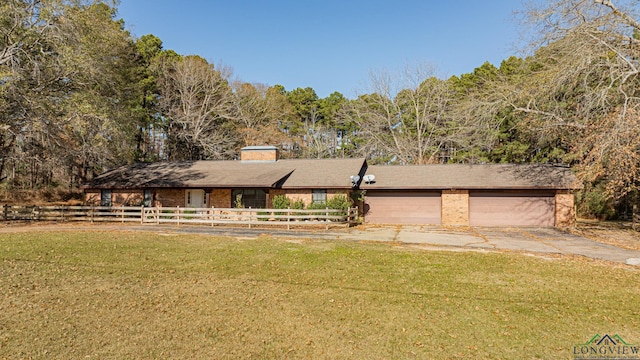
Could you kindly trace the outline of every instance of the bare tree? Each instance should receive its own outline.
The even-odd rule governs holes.
[[[585,0],[556,0],[548,2],[538,2],[525,13],[525,18],[538,35],[531,42],[537,50],[531,59],[533,75],[519,83],[515,83],[508,102],[514,109],[523,114],[530,126],[544,136],[552,134],[567,141],[579,162],[580,175],[587,182],[606,181],[608,189],[613,196],[621,196],[636,188],[640,177],[640,122],[639,118],[640,94],[637,89],[640,82],[640,45],[637,1]]]
[[[183,58],[168,59],[161,65],[159,85],[161,95],[160,107],[167,122],[170,159],[196,160],[201,159],[225,159],[234,156],[237,141],[231,121],[235,118],[233,95],[227,79],[224,74],[217,70],[205,60],[196,56],[188,56]]]
[[[286,101],[286,97],[263,84],[253,84],[236,82],[233,85],[234,90],[235,114],[236,129],[240,136],[243,145],[280,145],[287,142],[287,138],[283,132],[279,130],[279,121],[289,115],[292,111],[291,107]]]
[[[301,130],[302,143],[304,146],[301,152],[301,156],[307,158],[328,158],[335,154],[336,150],[336,133],[335,129],[328,126],[320,116],[318,108],[313,108],[309,113],[302,123]]]
[[[385,72],[372,75],[372,93],[360,96],[357,100],[351,102],[347,114],[354,118],[359,127],[359,135],[363,140],[361,150],[365,155],[383,162],[392,162],[404,164],[422,164],[447,162],[452,148],[465,148],[486,141],[484,137],[480,137],[482,120],[471,115],[479,113],[470,108],[469,103],[460,102],[459,96],[450,82],[435,77],[433,68],[423,66],[415,68],[407,67],[402,74],[395,76]],[[475,108],[479,109],[480,105],[474,104]],[[475,141],[470,141],[470,137],[475,137]]]

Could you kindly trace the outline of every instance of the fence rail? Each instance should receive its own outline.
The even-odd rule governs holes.
[[[281,226],[286,228],[324,225],[327,229],[331,226],[349,226],[355,223],[357,218],[357,208],[352,208],[348,210],[322,209],[307,210],[291,209],[249,209],[227,208],[193,208],[171,207],[143,207],[139,206],[113,207],[78,206],[15,206],[3,205],[2,210],[2,221],[24,220],[29,221],[76,221],[99,222],[132,222],[158,224],[168,223],[175,224],[204,224],[213,226],[225,224],[255,226]]]

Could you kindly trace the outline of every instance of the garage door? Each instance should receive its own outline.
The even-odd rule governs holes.
[[[369,190],[366,195],[365,208],[365,222],[373,224],[441,224],[441,198],[439,192],[377,192]]]
[[[554,226],[555,222],[555,203],[553,194],[545,193],[475,193],[471,192],[469,200],[469,219],[470,225],[481,226]]]

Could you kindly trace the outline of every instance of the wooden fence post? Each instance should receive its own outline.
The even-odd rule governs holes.
[[[352,222],[355,222],[355,219],[357,208],[353,208],[349,207],[347,213],[346,223],[346,227],[348,228],[351,226]]]
[[[249,207],[249,214],[248,212],[249,218],[248,216],[249,227],[251,230],[252,226],[251,222],[252,220],[252,209],[253,208]]]
[[[287,211],[287,230],[290,230],[291,211],[291,210],[288,206]]]
[[[326,224],[325,229],[328,230],[329,228],[329,210],[327,206],[325,209],[326,211],[325,216],[326,214],[325,221]]]
[[[211,226],[214,227],[215,219],[215,207],[212,206],[211,209]]]
[[[158,205],[156,205],[155,212],[156,225],[160,224],[159,223],[159,219],[160,209]]]
[[[145,216],[145,208],[143,204],[141,207],[141,218],[140,223],[143,224],[144,224]]]
[[[8,206],[6,203],[3,207],[3,219],[4,221],[8,220]]]

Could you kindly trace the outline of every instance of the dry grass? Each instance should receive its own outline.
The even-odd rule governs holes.
[[[319,359],[486,358],[572,358],[573,345],[589,340],[596,333],[617,333],[630,343],[640,343],[640,314],[636,305],[640,292],[640,271],[629,267],[605,265],[584,260],[546,260],[513,254],[425,252],[389,245],[310,241],[289,242],[265,238],[242,241],[218,237],[124,232],[38,232],[0,235],[0,359],[51,359],[254,358],[265,359],[300,358]]]
[[[576,224],[575,228],[571,229],[572,233],[600,242],[628,249],[640,250],[640,232],[633,230],[631,222],[609,221],[587,220],[579,220]]]

